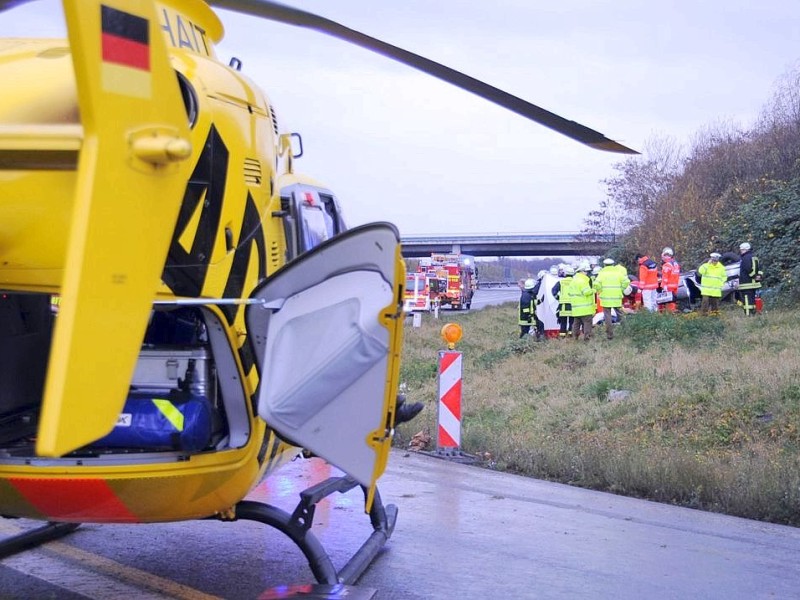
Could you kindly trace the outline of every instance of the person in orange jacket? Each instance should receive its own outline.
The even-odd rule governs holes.
[[[677,293],[680,281],[680,265],[674,258],[674,253],[671,247],[665,247],[662,251],[661,258],[662,262],[660,280],[660,286],[662,291],[672,293],[673,301],[660,305],[658,308],[672,312],[677,312],[677,302],[676,304]]]
[[[652,312],[657,310],[656,296],[658,285],[658,267],[657,263],[645,255],[637,254],[636,259],[639,269],[638,277],[639,281],[639,286],[642,292],[642,301],[644,306],[647,310]]]

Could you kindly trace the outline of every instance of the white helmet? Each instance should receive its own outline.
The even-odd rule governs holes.
[[[746,252],[751,250],[751,245],[747,242],[745,242],[740,244],[739,248],[741,252]]]
[[[615,262],[614,260],[610,258],[607,258],[603,260],[603,264],[609,266],[607,265],[611,265],[615,264]]]
[[[557,275],[558,273],[558,267],[555,265],[554,265],[550,267],[549,272],[552,275]]]
[[[571,276],[575,274],[575,269],[569,266],[565,266],[567,267],[564,267],[564,272],[566,276]]]
[[[601,270],[599,266],[595,266],[592,270],[592,274],[596,276],[597,275],[599,274],[600,270]]]
[[[674,253],[671,247],[665,247],[662,251],[662,256],[666,256],[664,255],[670,256],[674,256]]]
[[[535,286],[535,280],[531,278],[529,278],[525,280],[524,285],[524,289],[527,290],[532,290]]]
[[[578,270],[586,272],[587,271],[591,271],[591,267],[588,261],[582,261],[578,266]]]

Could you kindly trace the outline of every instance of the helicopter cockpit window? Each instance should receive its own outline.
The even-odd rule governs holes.
[[[336,202],[333,196],[320,193],[319,195],[321,203],[324,207],[326,224],[330,237],[342,233],[346,228],[344,225],[339,207]]]
[[[189,82],[182,74],[178,72],[177,75],[180,91],[187,115],[190,127],[193,128],[196,123],[198,115],[198,103],[196,94],[193,87]]]
[[[301,217],[303,226],[304,246],[304,250],[310,250],[331,237],[326,220],[326,216],[321,206],[317,203],[305,202],[301,202]]]

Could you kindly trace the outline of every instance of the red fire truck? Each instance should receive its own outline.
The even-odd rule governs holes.
[[[420,310],[430,310],[437,306],[446,307],[457,310],[470,308],[472,297],[477,286],[477,274],[473,257],[459,254],[432,254],[430,258],[420,259],[416,273],[410,273],[407,279],[405,297],[407,311]]]

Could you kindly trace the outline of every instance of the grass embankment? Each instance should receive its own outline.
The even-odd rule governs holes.
[[[748,320],[734,306],[726,307],[721,316],[635,314],[617,328],[614,340],[609,341],[598,327],[590,343],[554,339],[538,344],[532,339],[518,340],[515,303],[468,313],[443,313],[438,321],[425,314],[421,328],[406,327],[401,378],[410,401],[425,401],[426,408],[417,419],[399,427],[397,444],[406,447],[412,435],[421,430],[430,433],[435,450],[437,401],[437,351],[445,347],[438,334],[444,322],[458,322],[466,333],[457,348],[463,353],[461,450],[482,457],[493,468],[595,489],[774,522],[800,526],[800,312],[773,310]]]

